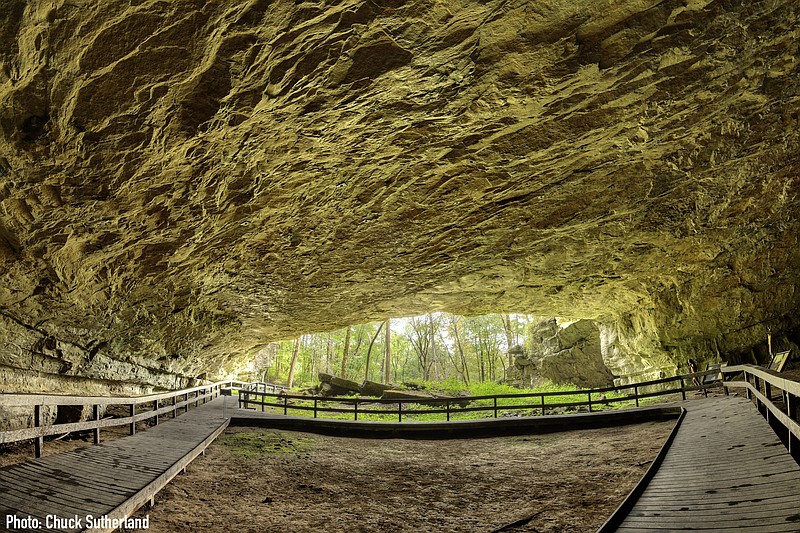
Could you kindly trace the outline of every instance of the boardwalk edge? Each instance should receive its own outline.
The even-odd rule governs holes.
[[[612,533],[618,529],[638,500],[641,495],[657,472],[671,446],[676,435],[687,412],[685,408],[681,408],[681,413],[676,422],[672,430],[648,469],[626,498],[602,526],[597,531],[597,533]]]
[[[229,425],[230,418],[226,418],[221,421],[221,425],[216,429],[198,445],[185,455],[157,478],[106,515],[110,519],[126,519],[158,493],[163,488],[179,473],[205,450]],[[101,531],[105,533],[111,533],[115,529],[91,529],[92,532]]]

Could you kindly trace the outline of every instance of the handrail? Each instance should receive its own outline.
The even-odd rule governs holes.
[[[25,428],[0,432],[0,444],[15,442],[22,440],[34,439],[35,457],[41,457],[44,436],[91,430],[94,432],[94,444],[100,443],[100,428],[127,425],[132,436],[136,430],[135,423],[154,418],[157,425],[159,416],[169,413],[176,417],[180,408],[187,412],[191,404],[195,406],[218,397],[225,387],[240,386],[247,386],[249,383],[236,380],[227,380],[169,392],[135,396],[87,396],[43,394],[0,394],[0,406],[33,407],[34,411],[33,418],[34,426]],[[42,407],[57,405],[73,405],[92,406],[92,420],[60,424],[44,425],[42,419]],[[100,406],[129,405],[130,416],[100,420]],[[152,409],[136,414],[136,406],[152,402]],[[165,405],[159,406],[160,401],[173,400]]]
[[[0,406],[9,407],[44,405],[114,405],[136,403],[144,403],[174,397],[172,396],[187,394],[213,387],[237,384],[244,385],[249,383],[235,380],[227,380],[175,391],[135,396],[88,396],[28,393],[0,393]]]
[[[769,422],[778,422],[785,431],[779,432],[772,423],[773,428],[786,446],[789,452],[796,460],[800,461],[800,425],[798,421],[798,406],[800,406],[800,383],[785,378],[779,373],[765,368],[752,365],[739,365],[722,369],[724,374],[733,373],[742,373],[744,379],[740,381],[722,381],[727,395],[729,388],[744,388],[748,399],[754,402],[756,407]],[[777,399],[784,405],[779,405],[774,402],[773,388],[779,389],[781,393]]]
[[[638,408],[640,399],[679,393],[686,399],[686,391],[703,390],[716,386],[718,380],[698,385],[688,385],[693,379],[710,375],[721,376],[719,369],[714,369],[695,373],[612,387],[559,392],[514,393],[474,396],[403,398],[388,399],[367,397],[341,398],[281,393],[272,393],[239,389],[239,406],[247,409],[250,405],[261,406],[262,411],[267,407],[283,409],[285,415],[292,409],[303,411],[313,411],[314,418],[318,418],[319,413],[352,413],[354,420],[358,420],[359,405],[368,404],[397,404],[397,409],[371,409],[366,413],[378,415],[396,415],[401,422],[404,415],[429,414],[445,414],[448,422],[452,414],[469,412],[492,411],[496,419],[500,410],[511,410],[528,409],[546,414],[548,409],[585,406],[591,413],[595,406],[633,400]],[[640,393],[639,389],[654,385],[680,381],[680,387],[651,392]],[[501,405],[498,400],[514,398],[536,398],[536,403],[517,405]],[[544,399],[559,396],[581,396],[586,395],[586,400],[551,403],[546,403]],[[621,391],[630,390],[634,393],[612,398],[606,398],[604,393]],[[483,400],[491,400],[493,405],[468,407],[464,404]],[[438,407],[431,409],[416,409],[402,408],[410,404],[423,404]],[[332,403],[352,405],[352,408],[330,407],[323,407],[319,404]],[[289,399],[307,402],[313,402],[313,406],[289,403]],[[274,398],[280,401],[266,402],[266,398]]]
[[[281,385],[268,382],[252,382],[248,384],[249,390],[258,391],[263,388],[265,393],[268,389],[272,389],[272,391],[276,391],[280,390],[283,391],[291,389],[287,386]]]

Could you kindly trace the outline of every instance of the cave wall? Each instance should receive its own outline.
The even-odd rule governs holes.
[[[2,387],[23,388],[25,372],[74,377],[172,388],[199,378],[222,378],[270,341],[354,323],[437,310],[474,314],[503,311],[601,321],[621,360],[633,353],[644,366],[672,371],[688,356],[744,360],[761,352],[767,329],[788,340],[798,328],[798,171],[800,167],[800,82],[798,3],[788,0],[752,3],[723,0],[617,0],[561,2],[400,0],[301,2],[250,0],[137,0],[99,4],[93,0],[10,0],[0,10],[0,363],[21,373]]]
[[[605,363],[600,329],[597,324],[589,320],[560,323],[556,317],[537,319],[529,325],[523,353],[515,357],[515,366],[518,372],[517,377],[522,385],[532,386],[537,385],[544,379],[556,384],[575,385],[581,388],[597,388],[613,386],[615,377]]]

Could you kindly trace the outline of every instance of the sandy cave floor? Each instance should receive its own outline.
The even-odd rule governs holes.
[[[526,525],[507,530],[518,532],[595,532],[642,476],[675,423],[670,421],[598,429],[525,436],[439,441],[354,439],[254,428],[231,428],[157,496],[154,508],[139,510],[135,516],[150,515],[150,533],[182,531],[300,532],[464,532],[495,531],[518,520],[534,516]]]

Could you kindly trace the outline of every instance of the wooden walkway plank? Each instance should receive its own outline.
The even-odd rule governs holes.
[[[748,531],[760,533],[800,532],[800,468],[783,446],[772,429],[748,400],[735,397],[719,397],[682,403],[687,413],[659,469],[617,530],[628,533],[640,532],[691,531],[719,532]]]
[[[751,533],[761,533],[767,531],[770,533],[798,533],[798,524],[788,524],[782,525],[768,526],[767,530],[762,525],[750,526],[716,527],[703,528],[705,527],[693,527],[687,530],[696,531],[700,531],[704,533],[734,533],[738,532]],[[646,527],[628,526],[621,526],[617,531],[624,533],[667,533],[675,531],[683,531],[688,529],[676,529],[671,526],[650,526]]]
[[[636,510],[644,512],[681,511],[685,512],[704,511],[712,511],[718,509],[718,505],[711,503],[705,503],[688,506],[684,504],[676,503],[663,502],[657,499],[652,499],[649,503],[644,503],[636,506]],[[728,512],[738,512],[742,509],[763,509],[763,499],[756,498],[751,500],[744,500],[732,505],[728,505]],[[791,508],[796,502],[796,495],[791,495],[773,499],[771,503],[777,508]]]
[[[78,486],[92,486],[96,483],[107,483],[110,481],[116,481],[115,486],[109,488],[109,492],[114,493],[123,493],[136,487],[137,483],[128,476],[123,479],[115,477],[114,472],[104,469],[91,470],[87,471],[84,466],[70,467],[67,463],[63,466],[69,470],[65,470],[50,468],[42,468],[37,465],[24,465],[27,467],[14,470],[18,473],[22,473],[43,478],[55,477],[70,482],[74,483]]]
[[[770,519],[775,517],[775,509],[765,509],[762,507],[746,508],[735,511],[724,510],[724,514],[720,515],[715,515],[707,509],[686,511],[687,515],[692,517],[693,521],[702,522],[707,521],[709,517],[714,517],[714,520],[721,523],[739,520],[742,518],[751,519]],[[654,510],[650,511],[638,511],[630,513],[629,516],[635,518],[658,517],[664,514],[665,510]],[[789,511],[793,514],[799,510],[788,504],[780,510]],[[781,517],[782,522],[788,522],[785,518]],[[715,510],[719,513],[719,508]]]
[[[224,398],[220,398],[135,435],[94,446],[90,445],[73,451],[46,457],[0,469],[0,517],[5,527],[5,515],[15,515],[21,518],[31,516],[41,521],[43,532],[47,515],[66,517],[92,515],[96,517],[125,518],[148,500],[193,459],[227,426],[229,419],[225,417]]]

